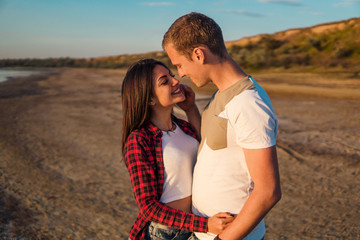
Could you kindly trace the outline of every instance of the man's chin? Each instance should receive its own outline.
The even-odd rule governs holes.
[[[203,87],[208,84],[206,83],[195,83],[195,85],[199,88]]]
[[[199,84],[199,82],[197,82],[191,79],[191,80],[195,85],[197,87],[201,87],[203,85]]]

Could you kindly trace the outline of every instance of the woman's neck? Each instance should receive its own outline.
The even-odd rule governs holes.
[[[151,122],[155,125],[160,129],[164,131],[168,131],[172,129],[173,129],[173,125],[171,115],[171,111],[169,112],[163,112],[160,114],[155,111],[154,110],[150,118]]]

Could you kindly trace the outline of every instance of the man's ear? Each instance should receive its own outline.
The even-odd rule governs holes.
[[[196,47],[198,48],[194,48],[193,53],[193,59],[197,61],[201,61],[199,62],[204,63],[205,59],[205,51],[203,50],[206,50],[200,47]]]

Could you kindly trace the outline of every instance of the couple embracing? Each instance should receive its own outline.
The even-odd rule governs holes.
[[[131,180],[136,201],[140,212],[128,236],[132,239],[263,239],[265,234],[264,217],[281,198],[280,183],[276,150],[276,140],[278,125],[269,97],[250,75],[246,74],[235,62],[226,50],[221,29],[214,20],[200,13],[190,13],[177,19],[171,26],[164,36],[162,44],[172,63],[177,69],[180,77],[188,76],[199,88],[213,81],[218,89],[209,102],[201,116],[195,102],[195,94],[188,86],[180,84],[166,65],[154,59],[146,59],[136,62],[129,68],[122,85],[123,134],[122,143],[122,151]],[[172,114],[172,108],[176,103],[186,114],[188,121],[181,120]]]

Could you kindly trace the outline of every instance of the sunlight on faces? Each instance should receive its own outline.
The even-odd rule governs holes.
[[[157,65],[154,69],[153,76],[154,74],[154,97],[151,98],[152,107],[160,107],[164,108],[169,107],[173,107],[174,104],[181,102],[185,100],[185,95],[178,81],[170,71],[161,65]]]
[[[198,87],[201,87],[205,85],[209,82],[205,77],[206,73],[202,71],[204,68],[203,59],[199,59],[194,52],[192,56],[193,61],[191,61],[182,54],[176,51],[172,44],[168,44],[166,47],[166,51],[173,65],[177,68],[178,72],[178,73],[181,78],[186,76],[190,78],[193,83]]]

